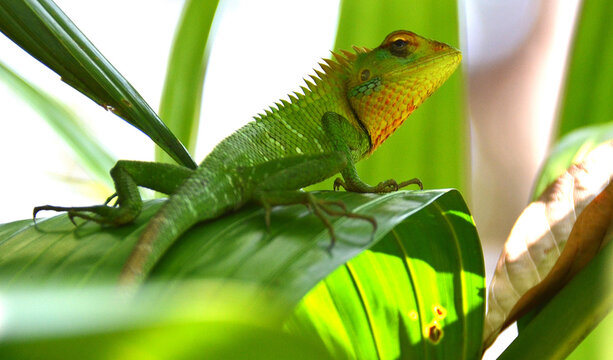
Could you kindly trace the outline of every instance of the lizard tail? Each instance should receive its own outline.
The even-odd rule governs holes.
[[[154,266],[173,243],[185,232],[198,222],[214,218],[224,213],[235,204],[236,199],[233,200],[226,196],[227,201],[218,202],[219,194],[229,190],[221,183],[217,183],[215,187],[206,186],[208,182],[200,180],[201,176],[188,178],[176,194],[172,195],[169,199],[151,219],[139,239],[128,259],[125,263],[119,278],[120,285],[137,285],[143,282]]]
[[[178,199],[173,197],[153,216],[140,236],[128,259],[125,263],[119,278],[120,285],[136,285],[142,283],[157,262],[171,245],[187,230],[201,219],[184,215],[185,204],[180,204],[190,200],[188,199]],[[187,207],[192,206],[190,203]]]

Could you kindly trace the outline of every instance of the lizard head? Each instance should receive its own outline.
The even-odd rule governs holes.
[[[427,39],[408,31],[395,31],[387,36],[380,46],[370,51],[365,49],[355,48],[357,55],[350,68],[348,80],[347,95],[355,113],[368,132],[372,142],[371,153],[375,149],[404,122],[407,117],[447,80],[461,61],[461,52],[443,43]]]

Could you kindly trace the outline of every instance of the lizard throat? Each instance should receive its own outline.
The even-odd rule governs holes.
[[[390,87],[380,87],[370,96],[359,96],[350,97],[353,108],[360,122],[369,135],[371,144],[370,153],[377,149],[404,121],[417,107],[421,102],[419,98],[414,96],[408,96],[400,89],[395,89]]]
[[[396,131],[413,111],[416,108],[412,105],[410,105],[406,108],[407,109],[396,116],[388,116],[383,118],[379,117],[379,122],[373,126],[370,127],[369,132],[371,139],[372,146],[370,150],[371,153],[375,151],[388,137]],[[386,114],[380,114],[384,116]]]

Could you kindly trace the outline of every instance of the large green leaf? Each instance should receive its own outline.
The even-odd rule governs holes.
[[[172,131],[192,154],[195,150],[202,97],[202,91],[207,61],[206,47],[209,34],[219,0],[204,1],[198,0],[191,0],[186,2],[177,30],[170,57],[159,111],[160,116]],[[156,148],[156,161],[168,162],[171,158]]]
[[[373,239],[371,223],[361,220],[342,218],[332,219],[339,240],[330,254],[325,250],[330,241],[328,232],[317,217],[312,216],[304,206],[279,207],[272,212],[272,228],[266,232],[263,211],[260,207],[249,207],[216,220],[194,227],[175,244],[154,270],[153,279],[170,281],[188,278],[215,277],[227,277],[266,282],[301,281],[311,277],[319,277],[297,296],[297,300],[327,274],[365,249],[371,247],[400,222],[442,198],[451,197],[457,199],[456,206],[464,203],[456,191],[441,190],[421,192],[399,192],[381,196],[356,194],[341,192],[322,192],[321,197],[328,199],[340,199],[351,209],[374,216],[379,224]],[[16,225],[18,232],[0,238],[0,278],[16,283],[39,283],[57,282],[73,284],[82,283],[114,282],[124,262],[149,218],[160,206],[162,202],[147,202],[142,215],[131,225],[117,228],[105,227],[89,222],[75,228],[64,214],[38,221],[36,226],[27,223],[23,229],[21,222],[4,225],[0,231],[11,231]]]
[[[251,289],[243,284],[234,284],[221,292],[215,282],[201,283],[193,283],[179,289],[171,298],[160,300],[155,287],[164,285],[147,286],[133,300],[118,295],[116,288],[91,288],[78,290],[62,288],[21,289],[0,295],[2,307],[2,332],[0,336],[0,359],[198,359],[326,359],[330,358],[325,349],[312,341],[283,332],[279,325],[279,318],[271,304],[253,302],[248,296]]]
[[[116,161],[97,140],[92,137],[89,132],[85,130],[76,115],[58,101],[22,78],[0,62],[0,79],[6,83],[27,102],[27,104],[37,111],[69,146],[80,160],[80,164],[84,166],[94,178],[106,184],[109,188],[113,188],[113,183],[108,172]]]
[[[146,134],[178,162],[191,168],[195,168],[196,164],[183,146],[169,130],[145,101],[121,74],[116,70],[58,7],[52,0],[15,0],[0,2],[0,31],[30,54],[61,76],[62,80],[102,106],[116,114]]]
[[[561,117],[556,137],[560,137],[577,128],[588,125],[613,121],[613,103],[611,99],[613,95],[613,67],[609,65],[613,63],[613,24],[609,15],[613,13],[613,2],[607,1],[591,1],[587,0],[582,2],[575,38],[571,51],[570,65],[565,86],[565,90],[562,100]]]
[[[464,96],[462,74],[460,69],[418,109],[405,122],[370,158],[358,164],[358,170],[364,180],[373,184],[388,178],[403,180],[415,177],[420,178],[426,188],[458,188],[464,195],[468,189],[469,154],[468,124],[464,109]],[[354,45],[377,47],[387,34],[395,30],[403,29],[413,31],[423,36],[458,47],[459,39],[458,8],[456,0],[432,1],[416,1],[396,0],[382,1],[360,0],[342,0],[340,18],[335,49],[347,49]]]
[[[454,199],[449,198],[434,204],[399,224],[376,245],[332,273],[303,299],[287,326],[292,333],[309,334],[319,339],[337,358],[380,359],[408,358],[413,359],[475,359],[480,356],[484,309],[484,263],[474,225],[466,209],[456,208]]]
[[[368,195],[339,192],[321,192],[317,196],[330,200],[343,200],[352,211],[375,216],[378,226],[373,238],[371,224],[362,220],[338,218],[332,220],[338,240],[330,254],[326,249],[330,241],[328,232],[318,219],[301,206],[282,207],[272,212],[272,229],[266,231],[262,209],[251,207],[193,228],[166,254],[153,272],[151,279],[164,282],[163,294],[172,294],[184,279],[222,278],[255,283],[279,293],[287,313],[313,287],[337,268],[366,249],[371,249],[351,262],[326,282],[328,291],[343,295],[359,278],[363,298],[350,292],[346,306],[353,307],[366,298],[373,306],[367,311],[340,314],[324,320],[333,322],[340,317],[344,329],[353,333],[363,323],[365,332],[348,344],[358,353],[369,353],[381,345],[377,341],[358,345],[373,327],[381,327],[377,335],[385,340],[385,350],[379,354],[386,358],[395,354],[406,354],[428,334],[427,328],[436,320],[440,331],[432,329],[439,344],[418,345],[428,354],[449,356],[459,351],[467,356],[475,353],[475,341],[481,338],[484,304],[484,271],[480,246],[473,222],[459,193],[453,189],[421,192],[402,191],[385,195]],[[74,229],[64,214],[39,222],[37,229],[28,220],[0,226],[0,274],[5,290],[26,284],[65,284],[69,286],[115,282],[122,266],[149,217],[160,206],[160,201],[147,203],[144,212],[131,227],[101,229],[99,225],[88,223]],[[352,268],[351,282],[342,275]],[[434,314],[434,305],[439,305],[440,313]],[[342,353],[351,353],[348,347]]]

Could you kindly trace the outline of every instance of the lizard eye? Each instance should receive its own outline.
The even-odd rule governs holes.
[[[407,48],[409,43],[407,40],[401,39],[397,39],[392,42],[391,43],[389,48],[392,55],[402,57],[406,57],[408,54],[408,48]]]
[[[367,69],[365,69],[361,71],[360,75],[360,79],[361,81],[365,81],[369,79],[370,75],[370,71]]]
[[[397,39],[392,43],[395,48],[400,49],[406,47],[406,46],[408,43],[408,42],[402,39]]]

